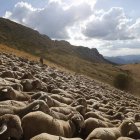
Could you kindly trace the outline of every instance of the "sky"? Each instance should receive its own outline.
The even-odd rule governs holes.
[[[140,0],[0,0],[0,16],[22,24],[40,32],[42,34],[47,34],[50,38],[60,40],[68,40],[71,44],[83,46],[91,48],[97,48],[99,52],[105,56],[131,55],[140,55],[140,9],[139,11]]]

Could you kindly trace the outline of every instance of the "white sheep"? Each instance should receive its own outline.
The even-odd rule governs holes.
[[[9,105],[0,105],[0,116],[6,114],[12,114],[17,115],[22,118],[22,117],[30,112],[36,111],[39,110],[43,112],[47,113],[49,112],[49,108],[45,102],[41,100],[37,100],[31,103],[25,107],[16,107]]]
[[[127,137],[120,137],[116,140],[134,140],[134,139]]]
[[[0,140],[5,140],[11,138],[9,137],[16,138],[18,140],[22,137],[23,131],[21,126],[21,122],[19,117],[16,115],[6,114],[2,116],[0,116]]]
[[[87,140],[97,139],[108,140],[115,140],[120,137],[122,136],[126,136],[128,135],[130,131],[138,131],[138,130],[135,124],[130,120],[124,120],[120,126],[119,127],[109,128],[97,128],[92,131],[86,139]]]
[[[113,125],[112,124],[98,119],[94,118],[90,118],[86,119],[84,123],[84,127],[82,128],[81,135],[83,135],[84,139],[85,138],[95,129],[101,127],[107,128],[108,127],[113,127]]]
[[[22,125],[24,133],[25,140],[29,140],[29,138],[30,138],[41,133],[49,133],[49,134],[61,136],[70,138],[74,136],[80,129],[84,125],[84,121],[83,117],[79,114],[74,114],[71,118],[70,120],[66,121],[55,119],[51,116],[40,111],[36,111],[38,112],[32,112],[23,117],[22,121]]]
[[[66,138],[59,136],[52,135],[47,133],[43,133],[41,134],[40,134],[30,139],[31,140],[84,140],[80,138]]]

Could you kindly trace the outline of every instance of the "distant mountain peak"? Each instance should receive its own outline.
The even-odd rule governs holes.
[[[122,56],[110,57],[104,57],[107,59],[112,62],[119,64],[129,64],[136,63],[140,63],[140,55],[126,55]]]

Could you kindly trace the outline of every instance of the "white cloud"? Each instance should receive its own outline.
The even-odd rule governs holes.
[[[50,0],[50,2],[57,2],[64,5],[64,6],[68,7],[74,5],[74,6],[83,4],[84,3],[88,4],[89,5],[93,8],[95,5],[97,1],[98,0]]]
[[[138,18],[134,24],[130,26],[130,31],[133,32],[133,33],[136,38],[140,38],[140,18]]]
[[[140,54],[140,41],[139,39],[136,39],[132,40],[123,40],[107,41],[107,40],[102,42],[105,42],[101,45],[100,46],[100,53],[104,54],[106,56],[113,56],[133,54]]]
[[[7,11],[4,17],[7,18],[8,18],[17,22],[23,24],[25,23],[26,24],[24,21],[26,19],[31,15],[31,13],[36,11],[37,9],[34,8],[29,4],[25,2],[20,2],[18,3],[17,3],[11,12],[9,11]]]
[[[59,39],[66,39],[72,43],[72,44],[84,46],[92,48],[93,47],[97,47],[101,54],[107,55],[134,54],[140,54],[140,19],[134,20],[129,18],[125,12],[123,8],[117,7],[113,7],[106,11],[102,9],[98,10],[95,9],[94,6],[97,0],[77,0],[79,1],[73,0],[51,0],[42,9],[38,8],[35,8],[30,4],[26,2],[18,2],[12,10],[6,12],[4,17],[10,19],[27,26],[37,30],[41,33],[45,34],[52,38]]]
[[[53,2],[49,3],[46,7],[42,9],[38,9],[34,8],[29,4],[25,2],[20,2],[16,4],[14,8],[11,12],[7,12],[11,14],[5,14],[5,17],[13,20],[17,22],[21,23],[25,25],[33,28],[40,31],[41,33],[46,34],[51,37],[54,38],[59,38],[64,39],[69,37],[67,30],[68,28],[79,22],[86,19],[90,14],[91,16],[91,9],[90,5],[85,3],[81,3],[80,5],[74,5],[68,8],[69,9],[64,9],[62,5],[61,4],[57,2]]]
[[[101,11],[100,12],[96,12],[95,16],[92,17],[87,23],[85,29],[83,29],[83,33],[87,36],[91,38],[97,38],[107,40],[121,40],[132,39],[134,38],[133,33],[132,35],[129,28],[129,24],[131,20],[126,17],[124,12],[122,8],[116,7],[114,7],[109,10],[110,11],[105,12]]]

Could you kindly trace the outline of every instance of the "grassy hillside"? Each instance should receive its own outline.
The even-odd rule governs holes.
[[[48,53],[47,56],[47,58],[50,58],[44,62],[50,66],[53,66],[58,68],[62,70],[71,71],[69,72],[74,72],[86,75],[92,78],[94,78],[100,81],[102,81],[108,83],[112,85],[113,79],[114,76],[120,72],[121,72],[121,70],[115,66],[111,65],[112,64],[96,63],[92,63],[92,62],[81,59],[80,59],[77,57],[71,57],[71,55],[62,55],[62,57],[59,57],[59,54],[55,53],[52,54],[54,55]],[[6,45],[0,44],[0,52],[5,52],[15,54],[15,55],[24,57],[29,59],[32,60],[38,61],[39,59],[39,57],[37,56],[35,56],[26,52],[15,49],[10,47]],[[66,62],[67,60],[67,64]]]
[[[49,60],[45,60],[45,63],[50,66],[55,67],[56,67],[61,70],[74,73],[76,72],[77,73],[83,74],[87,76],[95,79],[99,81],[107,83],[111,85],[113,85],[113,81],[115,76],[118,74],[123,72],[124,73],[129,72],[132,76],[134,80],[133,81],[133,85],[131,88],[132,94],[139,96],[140,96],[140,75],[139,70],[140,72],[140,64],[135,64],[120,66],[115,66],[110,64],[96,63],[92,63],[92,62],[80,59],[77,57],[73,58],[75,57],[67,56],[63,55],[63,57],[58,57],[60,56],[56,53],[55,53],[52,55],[47,54],[47,56],[49,59]],[[12,48],[6,45],[0,44],[0,52],[12,53],[13,54],[18,56],[27,58],[30,60],[38,61],[39,59],[39,57],[23,51]],[[64,59],[68,59],[67,60],[68,63],[65,63]],[[52,61],[49,61],[50,59]],[[56,58],[58,59],[55,59]]]
[[[31,54],[24,51],[18,50],[16,49],[3,44],[0,44],[0,52],[9,53],[17,56],[26,58],[32,61],[39,61],[39,57]],[[53,63],[47,60],[46,59],[44,63],[48,65],[49,66],[53,67],[57,67],[57,69],[63,70],[66,71],[70,71],[66,69],[65,68],[55,64],[56,63]],[[70,72],[72,72],[71,70]]]
[[[114,77],[120,73],[125,73],[126,71],[115,65],[110,64],[108,61],[103,58],[103,57],[95,48],[91,49],[85,47],[79,46],[74,46],[69,43],[70,42],[65,41],[61,41],[51,40],[48,36],[39,34],[40,33],[36,31],[6,19],[0,18],[0,51],[3,52],[3,51],[25,57],[31,60],[36,60],[38,61],[40,56],[43,56],[46,61],[45,61],[48,65],[58,67],[58,68],[72,72],[80,73],[103,82],[113,85],[113,83]],[[132,75],[135,76],[137,75]]]
[[[112,83],[112,77],[118,73],[119,69],[118,69],[112,65],[108,64],[108,61],[105,60],[102,55],[98,52],[96,48],[90,49],[86,47],[78,46],[74,46],[70,44],[70,43],[66,41],[62,41],[52,40],[48,37],[46,35],[42,35],[38,32],[34,30],[16,23],[6,19],[0,18],[0,43],[10,47],[16,50],[19,50],[25,53],[31,54],[37,57],[39,56],[43,56],[49,62],[54,63],[60,66],[75,72],[83,74],[109,83]]]
[[[8,19],[0,18],[0,43],[4,44],[17,49],[20,50],[22,50],[35,55],[41,55],[45,57],[46,57],[46,54],[55,53],[59,54],[59,58],[60,57],[64,54],[66,55],[70,55],[74,57],[78,57],[81,59],[82,59],[94,62],[99,62],[108,63],[108,61],[103,58],[103,57],[95,48],[91,49],[81,46],[76,46],[72,45],[68,42],[63,40],[59,41],[50,39],[48,36],[40,34],[40,33],[35,30],[32,29],[16,23],[9,20]]]

